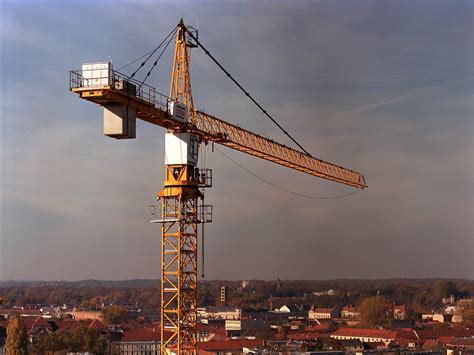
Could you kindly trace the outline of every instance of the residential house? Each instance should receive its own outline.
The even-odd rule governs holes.
[[[241,310],[236,308],[220,307],[209,307],[204,309],[198,309],[198,314],[199,318],[206,319],[232,320],[239,320],[241,317]]]
[[[7,319],[8,319],[13,316],[28,317],[35,317],[42,316],[42,312],[38,309],[34,309],[22,307],[17,307],[19,308],[6,308],[0,309],[0,318]]]
[[[474,354],[474,338],[470,337],[472,338],[459,338],[455,339],[447,345],[447,355],[455,355],[470,354]]]
[[[159,355],[160,353],[161,336],[159,328],[143,328],[139,329],[124,330],[121,332],[111,332],[111,341],[110,346],[112,354],[133,355]]]
[[[435,313],[426,313],[421,315],[421,319],[424,321],[429,321],[433,320],[434,314]]]
[[[408,312],[407,307],[408,306],[401,304],[403,305],[394,305],[393,308],[393,318],[397,320],[405,320],[407,317]]]
[[[331,334],[330,337],[336,339],[340,340],[349,339],[357,339],[363,342],[370,343],[374,343],[383,342],[386,346],[395,339],[397,335],[397,331],[385,330],[370,329],[362,328],[340,328]]]
[[[351,304],[344,306],[341,311],[341,316],[342,318],[351,319],[359,318],[360,316],[360,312],[358,312],[355,306]]]
[[[447,314],[437,313],[433,315],[433,321],[441,323],[451,322],[453,315],[451,314]]]
[[[289,319],[292,319],[303,318],[307,316],[307,310],[304,305],[300,305],[294,304],[296,305],[283,305],[282,307],[274,309],[275,310],[268,312],[277,315],[283,315]]]
[[[101,320],[102,318],[102,313],[99,311],[92,311],[78,310],[74,309],[71,313],[73,319],[78,320],[95,320],[93,319]]]
[[[333,289],[330,289],[326,291],[317,291],[312,293],[313,295],[321,297],[319,296],[334,296],[335,293]]]
[[[327,320],[335,318],[337,318],[340,316],[340,312],[337,309],[333,308],[312,308],[308,313],[308,319],[311,320]]]
[[[231,337],[234,336],[241,336],[242,333],[247,331],[251,332],[261,330],[265,330],[270,329],[270,322],[263,320],[225,320],[225,328],[227,335]]]
[[[343,339],[338,341],[344,351],[347,353],[359,351],[359,352],[364,350],[364,343],[357,339]]]
[[[22,319],[29,336],[29,341],[32,342],[38,337],[43,334],[47,334],[53,331],[53,327],[51,323],[46,320],[45,318],[41,317],[31,318],[33,317],[29,317]]]
[[[257,349],[263,347],[263,341],[255,339],[239,339],[237,340],[215,341],[204,342],[198,344],[199,348],[199,354],[215,354],[219,355],[236,354],[241,354],[245,352],[251,351],[251,349]]]

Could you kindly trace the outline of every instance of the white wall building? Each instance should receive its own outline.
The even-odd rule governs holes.
[[[339,311],[333,308],[317,308],[310,310],[308,313],[308,319],[311,320],[322,320],[329,319],[338,318],[340,315]]]

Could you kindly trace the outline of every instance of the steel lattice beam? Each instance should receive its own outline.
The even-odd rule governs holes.
[[[301,152],[239,127],[202,112],[196,111],[191,120],[194,125],[195,134],[200,136],[207,140],[219,143],[223,145],[293,169],[313,175],[318,177],[348,185],[358,188],[362,188],[366,187],[365,181],[363,175],[359,173],[325,161],[307,155]]]
[[[73,90],[80,94],[82,98],[103,105],[110,103],[120,103],[128,105],[137,110],[137,117],[152,124],[176,131],[189,131],[205,142],[215,142],[231,148],[278,164],[299,171],[328,180],[362,189],[367,187],[364,177],[361,173],[322,160],[305,154],[297,150],[242,128],[200,111],[194,111],[190,118],[191,122],[187,124],[183,124],[173,121],[168,112],[145,101],[138,98],[126,96],[123,92],[108,87],[106,88],[96,88],[92,90]]]
[[[196,354],[197,348],[197,263],[198,239],[198,221],[197,198],[183,199],[176,197],[162,197],[162,272],[161,295],[161,354]]]

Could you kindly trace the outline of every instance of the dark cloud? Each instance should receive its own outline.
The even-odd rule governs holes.
[[[86,62],[112,58],[117,67],[151,49],[183,17],[193,24],[198,14],[201,40],[274,116],[316,156],[365,172],[370,189],[341,200],[302,199],[265,185],[216,152],[207,154],[207,165],[214,170],[214,186],[205,198],[215,206],[214,223],[207,228],[207,274],[209,278],[248,278],[473,277],[473,184],[473,61],[474,5],[469,1],[331,1],[302,2],[202,2],[196,3],[112,2],[5,2],[3,10],[2,61],[2,225],[0,277],[7,279],[155,278],[159,276],[159,227],[146,223],[146,207],[163,184],[163,130],[140,122],[136,141],[108,140],[101,135],[101,109],[79,99],[67,91],[67,72]],[[196,105],[224,119],[289,144],[282,134],[253,107],[201,52],[192,54],[192,80]],[[242,165],[282,187],[313,196],[337,196],[352,190],[222,148]],[[169,55],[148,81],[166,94],[171,64]]]

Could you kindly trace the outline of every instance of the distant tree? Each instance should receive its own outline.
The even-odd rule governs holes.
[[[435,284],[433,291],[433,302],[439,305],[441,305],[442,298],[445,298],[455,294],[455,297],[458,293],[458,289],[456,284],[451,281],[445,280],[441,280]]]
[[[102,311],[102,319],[109,324],[118,324],[122,323],[126,321],[128,317],[128,313],[126,309],[122,306],[118,305],[113,305],[106,308]]]
[[[432,325],[433,330],[444,330],[452,328],[450,324],[446,322],[442,323],[434,322],[433,327]]]
[[[433,308],[431,302],[431,297],[432,297],[431,293],[427,290],[418,290],[414,295],[411,303],[412,307],[415,312],[416,313],[421,314],[424,312],[429,311]]]
[[[456,313],[462,318],[462,322],[468,325],[474,325],[474,301],[472,300],[468,301],[464,300],[462,300],[457,304],[456,309]]]
[[[103,336],[95,329],[86,328],[82,327],[83,328],[76,328],[76,333],[75,331],[74,337],[78,343],[82,343],[80,351],[86,351],[91,352],[95,354],[105,354],[107,347],[107,339]]]
[[[28,337],[26,328],[23,323],[20,317],[15,316],[10,319],[7,329],[7,337],[5,349],[7,355],[24,355],[28,354]]]
[[[74,328],[61,330],[52,333],[40,335],[35,341],[32,347],[32,352],[35,354],[58,353],[75,352],[90,352],[96,354],[105,354],[107,349],[107,339],[101,334],[99,330],[79,326]]]
[[[445,280],[439,280],[433,287],[429,288],[420,288],[416,290],[413,294],[411,303],[413,308],[416,313],[421,314],[419,313],[434,311],[442,306],[442,299],[448,297],[452,295],[457,296],[461,296],[469,293],[466,291],[459,291],[457,285],[451,281]]]
[[[317,337],[316,342],[314,346],[314,350],[318,351],[322,351],[324,347],[324,345],[321,339]]]
[[[199,305],[200,306],[213,306],[217,297],[217,295],[213,294],[210,289],[210,288],[203,287],[199,287],[198,291],[199,293],[198,299]]]
[[[391,307],[390,302],[385,298],[381,296],[374,296],[372,297],[368,297],[363,299],[359,307],[361,320],[368,325],[375,328],[380,328],[386,326],[388,322],[391,318],[391,313],[390,315]]]

